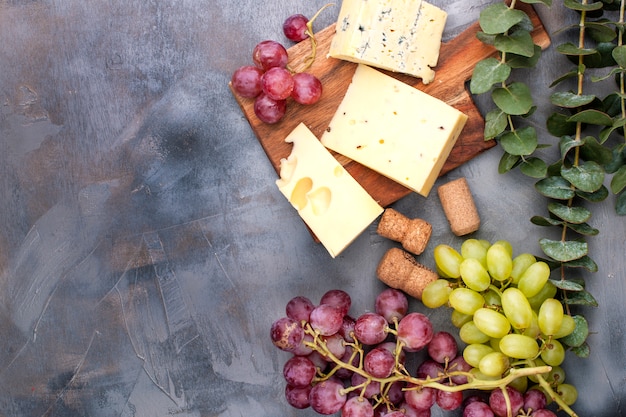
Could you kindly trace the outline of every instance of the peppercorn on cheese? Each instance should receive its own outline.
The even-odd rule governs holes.
[[[421,78],[424,84],[431,83],[436,75],[432,68],[437,65],[443,32],[447,18],[446,12],[424,1],[418,0],[343,0],[336,27],[336,31],[330,45],[329,56],[357,63],[361,63],[396,72],[400,72]]]
[[[345,95],[321,139],[322,144],[332,150],[352,159],[424,196],[428,195],[467,120],[466,115],[442,101],[381,72],[361,64],[357,68]]]
[[[293,144],[291,155],[280,160],[280,177],[276,182],[280,191],[297,210],[300,216],[328,251],[333,258],[338,255],[356,238],[382,213],[383,209],[331,154],[305,125],[301,123],[286,137],[285,141]]]

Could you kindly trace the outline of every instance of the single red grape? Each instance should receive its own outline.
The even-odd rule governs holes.
[[[376,298],[375,303],[375,311],[384,317],[389,323],[393,323],[394,319],[400,320],[401,318],[405,316],[408,310],[408,298],[404,293],[396,289],[391,288],[387,288],[380,293]]]
[[[293,89],[291,95],[292,98],[297,102],[304,105],[308,105],[316,103],[322,95],[323,89],[321,81],[315,76],[310,73],[304,72],[297,73],[292,76],[294,83]]]
[[[421,313],[413,312],[408,314],[400,320],[397,330],[397,340],[403,344],[403,348],[408,352],[414,352],[419,350],[426,346],[431,340],[433,336],[433,327],[428,317]]]
[[[384,317],[378,314],[369,312],[370,313],[365,313],[358,317],[356,321],[354,330],[355,336],[360,342],[366,345],[376,345],[384,341],[387,335],[388,324]]]
[[[283,375],[288,385],[296,387],[302,387],[310,385],[316,374],[316,368],[313,362],[308,358],[300,356],[295,356],[286,361],[283,367]]]
[[[290,40],[295,42],[299,42],[304,40],[308,38],[307,32],[307,26],[309,19],[305,16],[301,14],[297,14],[290,16],[284,21],[283,26],[283,31],[286,37]]]
[[[305,387],[297,387],[286,385],[285,392],[285,396],[288,404],[297,409],[304,409],[310,407],[309,396],[312,387],[310,385]]]
[[[351,299],[350,295],[346,292],[342,290],[338,289],[328,290],[320,299],[320,304],[328,304],[333,306],[339,309],[343,316],[347,315],[349,310],[351,306]]]
[[[286,100],[274,100],[262,92],[255,100],[254,105],[254,111],[257,117],[262,121],[269,124],[277,123],[279,121],[283,118],[286,112]]]
[[[262,90],[266,95],[275,100],[286,100],[291,94],[294,87],[294,81],[290,72],[283,68],[277,67],[273,67],[265,72],[262,76],[260,81],[261,81]]]
[[[311,312],[310,319],[310,323],[313,329],[324,336],[329,336],[338,332],[343,324],[343,316],[338,308],[328,304],[320,304]]]
[[[231,78],[231,85],[236,93],[243,97],[250,98],[258,97],[262,90],[261,81],[260,81],[263,74],[262,70],[255,66],[247,65],[239,68],[234,72]]]
[[[256,66],[264,71],[266,71],[274,67],[286,68],[288,61],[288,52],[282,44],[272,40],[265,40],[256,45],[253,50],[252,57],[253,61]]]
[[[342,408],[348,398],[344,392],[343,394],[343,387],[339,382],[332,380],[328,380],[316,384],[311,390],[309,397],[311,408],[319,414],[330,415],[338,412]]]
[[[270,333],[273,344],[281,350],[292,351],[296,349],[301,343],[304,337],[304,331],[300,323],[288,317],[284,317],[275,321],[271,327]]]
[[[309,321],[310,313],[315,307],[311,300],[306,297],[302,296],[296,296],[289,301],[286,306],[286,316],[298,321]]]

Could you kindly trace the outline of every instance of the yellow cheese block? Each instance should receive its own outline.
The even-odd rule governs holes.
[[[355,239],[382,213],[383,209],[337,161],[304,124],[300,123],[287,137],[285,141],[293,144],[291,155],[280,160],[280,178],[276,182],[279,189],[328,251],[333,258],[338,255]]]
[[[360,64],[357,68],[345,96],[321,139],[323,145],[391,179],[424,196],[428,195],[467,120],[466,115],[442,101],[370,67]]]
[[[442,37],[447,18],[446,12],[422,0],[343,0],[336,26],[336,32],[332,40],[329,52],[331,57],[368,65],[421,78],[424,84],[432,82],[436,74],[432,68],[437,65]]]

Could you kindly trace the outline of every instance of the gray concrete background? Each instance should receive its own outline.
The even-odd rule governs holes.
[[[315,301],[330,288],[344,289],[353,296],[353,315],[372,309],[375,295],[385,287],[375,279],[375,267],[385,251],[395,244],[377,236],[374,224],[338,258],[332,261],[322,246],[313,242],[299,218],[274,185],[276,175],[226,85],[234,69],[250,62],[252,48],[263,39],[283,40],[281,22],[292,13],[313,14],[325,1],[83,0],[0,0],[0,416],[313,416],[313,412],[290,409],[283,399],[282,365],[288,356],[273,347],[268,336],[270,324],[284,314],[284,305],[294,295],[305,295]],[[575,408],[581,416],[613,417],[626,414],[623,404],[626,397],[624,365],[625,219],[614,216],[612,195],[606,203],[594,206],[592,223],[602,234],[590,240],[591,254],[601,269],[585,278],[600,307],[581,310],[591,322],[591,358],[582,360],[568,354],[565,366],[568,380],[578,386],[580,395]],[[463,176],[469,180],[483,223],[475,238],[510,240],[517,252],[539,253],[538,240],[548,232],[528,222],[534,214],[546,215],[546,201],[533,190],[533,181],[517,173],[498,175],[499,148],[495,148],[439,179],[438,184]],[[460,247],[462,240],[451,234],[435,193],[426,198],[411,194],[393,206],[408,216],[421,217],[433,224],[435,234],[420,261],[432,267],[432,249],[440,242]],[[531,118],[545,141],[555,143],[543,127],[550,110],[548,85],[569,65],[550,48],[537,71],[519,74],[537,93],[538,112]],[[475,21],[488,0],[471,2],[432,0],[450,13],[445,38],[449,39]],[[537,6],[550,33],[576,19],[556,1],[550,10]],[[451,329],[447,311],[427,311],[438,329]],[[315,26],[319,30],[336,20],[338,6],[323,12]],[[565,39],[566,33],[552,35],[555,43]],[[478,98],[479,107],[487,109],[489,104]],[[411,309],[425,311],[416,301]],[[445,415],[433,408],[433,416]]]

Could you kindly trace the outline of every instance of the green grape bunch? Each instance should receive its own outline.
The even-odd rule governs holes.
[[[462,243],[460,251],[448,245],[440,244],[434,248],[434,260],[440,278],[426,286],[422,295],[422,303],[429,308],[451,307],[451,322],[458,330],[460,340],[464,342],[463,357],[472,368],[470,372],[481,380],[500,379],[515,370],[545,365],[551,366],[551,372],[515,379],[510,385],[521,393],[531,389],[539,389],[552,401],[571,415],[575,415],[570,407],[576,401],[577,389],[565,381],[565,374],[561,366],[565,359],[567,349],[582,344],[588,335],[587,324],[583,316],[572,316],[558,297],[558,286],[550,278],[552,270],[549,264],[529,253],[522,253],[515,256],[511,244],[503,240],[492,243],[486,240],[469,238]]]

